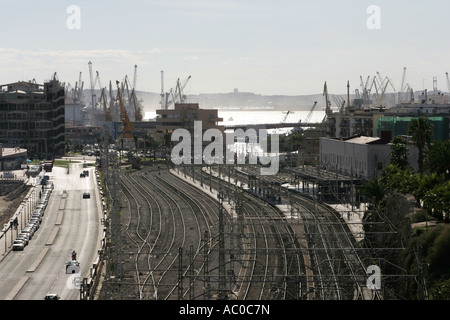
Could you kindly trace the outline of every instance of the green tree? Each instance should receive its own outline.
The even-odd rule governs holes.
[[[164,145],[166,148],[170,148],[172,145],[171,137],[172,133],[165,133],[164,136]]]
[[[384,186],[381,182],[376,179],[372,179],[372,180],[367,181],[363,186],[361,193],[367,197],[369,202],[369,209],[377,207],[380,207],[383,199],[384,199],[385,190]]]
[[[423,171],[424,155],[425,147],[430,145],[432,135],[433,137],[432,125],[426,117],[420,116],[421,117],[412,119],[411,123],[408,129],[408,134],[412,135],[412,139],[418,149],[418,161],[419,171],[422,175]]]
[[[444,174],[448,181],[450,178],[450,140],[443,141],[437,141],[432,144],[427,152],[425,160],[425,168],[432,172],[439,174]]]
[[[396,165],[390,164],[382,170],[380,179],[380,183],[383,185],[386,190],[394,191],[398,191],[404,193],[409,193],[411,190],[410,185],[411,187],[412,171],[408,168],[403,169]]]
[[[428,190],[424,193],[423,200],[424,206],[428,211],[432,215],[437,219],[441,221],[444,220],[448,223],[450,221],[449,217],[450,211],[450,181],[443,183],[437,183],[430,186]]]
[[[392,143],[390,157],[390,162],[391,164],[396,166],[401,169],[406,169],[408,166],[408,155],[409,151],[404,138],[400,136],[397,136],[392,139]]]

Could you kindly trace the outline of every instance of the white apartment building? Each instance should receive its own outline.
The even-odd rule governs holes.
[[[329,170],[336,170],[340,173],[359,178],[368,180],[379,175],[381,169],[388,165],[390,160],[391,144],[387,140],[376,137],[361,136],[357,136],[347,139],[325,138],[320,138],[320,165]],[[409,154],[408,160],[413,170],[418,170],[417,159],[417,148],[412,144],[408,142]]]

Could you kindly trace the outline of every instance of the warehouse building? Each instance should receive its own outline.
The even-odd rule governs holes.
[[[384,132],[382,138],[363,136],[358,135],[347,139],[325,138],[320,138],[320,165],[326,169],[357,178],[368,180],[378,176],[383,168],[389,165],[391,149],[390,136],[384,136]],[[408,161],[413,170],[418,170],[417,160],[418,158],[418,151],[414,144],[408,138],[407,145],[409,152],[408,157]]]

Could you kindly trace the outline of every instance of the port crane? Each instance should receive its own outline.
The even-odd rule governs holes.
[[[450,93],[450,81],[449,76],[447,71],[445,74],[446,75],[447,85],[448,92]]]
[[[131,99],[133,102],[135,113],[135,120],[138,121],[142,121],[143,115],[142,117],[142,113],[140,107],[138,106],[136,94],[134,88],[133,88],[131,92]]]
[[[135,89],[136,88],[137,78],[137,65],[134,66],[134,71],[133,82],[132,89]]]
[[[103,88],[101,92],[101,101],[103,101],[103,107],[105,115],[105,121],[110,122],[108,121],[112,121],[112,117],[111,112],[109,107],[108,109],[108,105],[106,96],[105,92],[105,88]]]
[[[90,79],[91,93],[91,100],[92,108],[95,108],[96,106],[96,102],[95,104],[96,98],[96,96],[94,92],[95,83],[93,78],[92,69],[92,62],[90,61],[88,62],[89,70]]]
[[[386,77],[384,80],[381,80],[377,88],[377,79],[375,76],[372,83],[372,87],[373,85],[375,89],[375,93],[374,95],[376,102],[379,107],[382,107],[382,105],[385,99],[385,95],[388,85],[392,85],[391,86],[395,92],[395,89],[390,79]],[[380,75],[378,79],[381,79]],[[379,75],[378,71],[377,74]]]
[[[123,134],[118,138],[120,139],[124,138],[133,139],[134,126],[131,122],[129,118],[123,102],[121,91],[119,85],[119,81],[116,81],[117,88],[118,90],[117,94],[120,108],[120,114],[121,120],[123,124]]]
[[[314,103],[312,107],[306,117],[304,121],[305,123],[309,123],[310,120],[317,104],[317,101],[314,101]]]
[[[325,110],[326,116],[331,115],[331,102],[329,101],[329,97],[328,93],[327,84],[325,80],[323,95],[325,97],[325,101],[326,105],[325,106]]]
[[[174,90],[171,90],[174,104],[175,103],[184,103],[186,100],[186,95],[184,95],[184,89],[186,86],[191,76],[190,76],[182,83],[180,83],[180,79],[178,77],[177,81],[176,86]]]
[[[290,111],[289,109],[286,113],[286,114],[283,119],[281,123],[284,124],[286,122],[287,118],[290,113]]]
[[[168,109],[168,93],[165,93],[164,90],[164,72],[165,71],[161,70],[161,88],[160,99],[160,103],[161,109],[165,110]]]
[[[405,68],[404,66],[403,72],[402,81],[400,89],[398,96],[399,103],[407,102],[411,102],[413,99],[413,93],[411,96],[411,92],[413,92],[412,88],[411,87],[408,83],[405,83],[406,66]]]

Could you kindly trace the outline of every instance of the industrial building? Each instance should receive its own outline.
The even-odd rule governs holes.
[[[193,131],[195,121],[201,121],[203,132],[211,128],[216,128],[223,132],[225,127],[218,125],[218,121],[222,123],[223,119],[218,117],[218,109],[200,109],[198,103],[176,103],[173,109],[160,109],[156,111],[157,115],[157,121],[159,124],[156,128],[157,132],[169,133],[178,128],[182,128]]]
[[[57,79],[55,74],[52,79],[42,85],[32,81],[26,82],[22,81],[8,84],[0,85],[0,142],[6,147],[27,149],[30,155],[37,156],[50,157],[63,154],[65,145],[65,100],[64,87]]]
[[[381,132],[386,131],[390,131],[393,137],[400,135],[408,135],[408,130],[410,126],[412,120],[418,117],[404,116],[385,116],[377,118],[377,136],[380,136]],[[449,138],[449,133],[450,129],[449,124],[450,117],[440,117],[428,116],[427,118],[429,123],[432,125],[432,129],[433,133],[432,140],[436,140],[443,141]]]
[[[397,135],[404,135],[408,134],[408,128],[412,119],[421,116],[426,117],[433,127],[433,140],[443,141],[450,138],[450,104],[448,100],[448,96],[440,92],[436,89],[430,94],[425,90],[419,95],[417,101],[413,100],[407,103],[400,103],[386,111],[384,115],[378,118],[376,122],[377,134],[379,135],[381,131],[391,131],[393,137]]]
[[[376,136],[377,121],[376,119],[384,114],[385,109],[379,108],[373,108],[363,109],[354,106],[343,109],[342,112],[334,112],[327,116],[327,134],[329,137],[346,138],[356,135]]]
[[[346,139],[326,138],[320,138],[320,165],[329,170],[352,177],[368,180],[378,176],[381,170],[389,164],[391,151],[390,134],[381,138],[365,136],[360,135]],[[407,146],[409,150],[408,161],[413,170],[418,170],[417,160],[418,158],[418,151],[414,144],[407,140]]]

